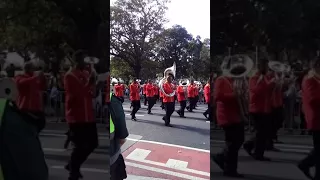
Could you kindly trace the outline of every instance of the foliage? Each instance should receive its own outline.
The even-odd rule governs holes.
[[[300,1],[296,0],[269,1],[257,0],[244,1],[240,0],[219,0],[212,1],[211,12],[213,12],[211,22],[215,26],[211,29],[213,36],[212,44],[213,54],[222,55],[228,51],[228,47],[232,47],[232,53],[247,52],[255,49],[255,46],[262,47],[266,47],[267,50],[275,60],[286,60],[283,53],[290,57],[288,60],[294,60],[298,58],[303,59],[309,59],[315,55],[315,51],[319,49],[320,24],[316,20],[320,18],[320,13],[318,10],[320,6],[320,2],[315,0]]]
[[[108,14],[105,7],[106,3],[99,0],[80,0],[76,1],[72,0],[15,0],[13,1],[1,1],[0,6],[0,42],[2,50],[8,49],[16,52],[22,56],[26,61],[30,59],[30,53],[35,53],[40,58],[44,60],[48,63],[53,63],[54,67],[59,68],[61,61],[66,58],[70,58],[70,56],[75,50],[82,49],[86,50],[89,54],[108,61],[109,59],[102,50],[108,48],[106,34],[108,34],[107,20]]]
[[[147,60],[151,57],[154,56],[153,51],[155,45],[162,28],[163,23],[166,22],[164,15],[167,8],[166,5],[168,2],[168,0],[160,0],[156,1],[150,0],[117,0],[114,6],[111,6],[110,26],[111,32],[110,50],[110,54],[114,56],[122,59],[128,63],[130,67],[134,68],[135,76],[139,78],[142,67],[142,63]]]

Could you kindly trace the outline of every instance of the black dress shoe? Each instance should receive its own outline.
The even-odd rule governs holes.
[[[252,148],[247,144],[243,144],[243,147],[246,152],[251,156],[252,156],[252,152],[253,148]]]
[[[76,180],[80,178],[81,180],[83,178],[83,174],[82,176],[81,172],[77,172],[79,173],[75,173],[77,174],[70,177],[69,176],[69,180],[71,180],[75,179]],[[68,171],[70,172],[70,168],[68,163],[67,166],[66,164],[64,168]]]
[[[256,156],[258,155],[253,155],[254,159],[258,161],[271,161],[271,159],[266,157]]]
[[[302,172],[303,172],[306,177],[312,180],[315,179],[311,176],[310,172],[310,169],[309,168],[304,166],[300,164],[297,166]]]
[[[236,172],[224,172],[223,175],[227,177],[238,178],[244,178],[244,175],[240,174]]]

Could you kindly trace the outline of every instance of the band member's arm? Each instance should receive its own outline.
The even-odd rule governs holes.
[[[237,96],[233,93],[226,93],[225,90],[224,81],[226,80],[218,78],[216,81],[214,95],[214,99],[217,101],[227,101],[234,100],[236,97]]]
[[[76,82],[74,78],[71,74],[66,74],[64,77],[64,88],[66,92],[67,92],[69,97],[72,98],[74,94],[75,93],[79,91],[76,89],[77,85],[76,87],[75,82]]]
[[[262,83],[258,83],[259,79],[259,77],[252,77],[251,79],[250,77],[249,83],[249,87],[250,91],[257,94],[262,93],[263,93],[266,87],[262,85],[260,84]],[[267,82],[268,85],[266,86],[272,85],[270,84],[272,83],[268,84],[270,82]]]
[[[306,102],[307,103],[311,104],[316,106],[320,104],[320,96],[319,89],[316,87],[318,86],[316,81],[311,78],[308,78],[304,80],[303,85],[303,95]]]
[[[130,93],[133,97],[134,96],[139,92],[137,92],[135,87],[132,85],[130,85]]]
[[[164,91],[166,94],[170,94],[174,92],[172,88],[171,89],[170,85],[165,83],[163,86]]]
[[[34,76],[26,78],[26,77],[21,76],[17,76],[15,79],[16,83],[18,87],[25,86],[29,86],[31,82],[33,82],[37,80],[38,76]]]

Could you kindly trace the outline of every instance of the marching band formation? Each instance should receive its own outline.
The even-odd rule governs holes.
[[[182,79],[180,80],[178,85],[174,80],[175,78],[176,67],[175,62],[172,67],[168,68],[164,71],[164,77],[157,82],[153,82],[152,80],[148,80],[144,85],[140,85],[140,80],[135,78],[129,86],[129,91],[132,111],[131,112],[131,118],[133,121],[137,121],[136,114],[142,106],[140,102],[141,98],[140,90],[141,88],[144,96],[144,104],[147,108],[148,114],[152,114],[152,109],[158,100],[162,101],[161,102],[161,108],[165,110],[165,114],[162,119],[166,126],[172,126],[170,123],[170,118],[175,110],[175,102],[178,101],[180,105],[180,109],[176,110],[176,113],[182,118],[186,118],[185,113],[186,108],[190,113],[195,109],[199,100],[199,91],[203,88],[203,92],[205,101],[208,106],[207,110],[203,114],[207,120],[211,120],[210,95],[210,83],[209,79],[204,88],[198,80],[196,84],[194,80]],[[123,83],[123,81],[112,78],[111,85],[115,95],[120,98],[124,100],[124,94],[126,86]]]
[[[261,161],[270,161],[270,159],[264,156],[265,149],[273,148],[273,143],[277,136],[277,133],[283,122],[283,95],[285,90],[296,81],[296,77],[292,73],[289,66],[280,62],[270,61],[267,59],[260,59],[257,64],[257,71],[249,78],[249,74],[253,69],[254,65],[253,61],[246,55],[235,55],[225,59],[221,66],[223,74],[215,80],[214,99],[216,106],[217,124],[224,129],[225,135],[226,147],[222,152],[213,156],[213,160],[223,171],[225,176],[236,177],[242,178],[244,176],[238,173],[237,169],[238,161],[238,152],[242,145],[246,152],[256,160]],[[316,58],[314,61],[308,74],[303,78],[301,95],[302,97],[302,111],[304,112],[308,130],[312,133],[314,145],[314,148],[306,158],[299,163],[298,167],[305,175],[311,179],[320,179],[320,140],[319,136],[320,128],[320,113],[319,109],[320,101],[320,58]],[[245,141],[245,133],[244,124],[248,121],[249,117],[253,122],[256,133],[254,137]],[[311,177],[309,170],[312,166],[316,166],[316,172],[315,177]]]

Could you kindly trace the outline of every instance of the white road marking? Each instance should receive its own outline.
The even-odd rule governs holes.
[[[128,175],[126,180],[167,180],[169,179],[155,178],[142,176]]]
[[[100,173],[109,174],[110,172],[106,170],[102,169],[90,168],[81,168],[81,171],[85,172],[89,172]],[[56,169],[65,169],[64,166],[52,166],[49,168]]]
[[[197,151],[208,153],[210,153],[210,150],[201,149],[197,148],[190,147],[179,145],[172,144],[159,142],[146,140],[139,140],[135,139],[127,138],[127,140],[136,141],[155,144],[161,145],[174,147],[186,149]]]
[[[41,132],[40,137],[43,136],[59,137],[66,137],[66,135],[62,134],[54,134],[46,133],[42,133]],[[99,136],[98,138],[102,140],[109,140],[110,138],[109,137],[105,137]]]
[[[177,160],[173,159],[169,159],[166,164],[167,167],[175,169],[186,169],[188,165],[188,162]]]
[[[151,152],[150,150],[140,149],[141,148],[137,148],[129,154],[126,158],[127,159],[139,162],[150,164],[163,167],[170,167],[167,164],[162,163],[149,160],[146,160],[146,158]],[[210,177],[210,173],[196,170],[187,168],[188,167],[184,167],[185,163],[188,165],[188,162],[181,162],[180,160],[180,166],[173,166],[171,167],[170,168],[186,172],[189,172],[195,174],[206,176]],[[169,165],[174,165],[173,164],[174,162],[170,163],[169,161]],[[179,160],[173,160],[177,162]],[[184,165],[181,165],[182,163]],[[209,167],[209,164],[208,165]]]
[[[188,175],[176,172],[171,171],[158,168],[148,166],[134,163],[130,162],[126,162],[126,165],[129,166],[135,167],[137,168],[144,169],[150,171],[156,172],[169,175],[190,180],[210,180],[208,179],[201,178],[194,176]]]
[[[135,116],[140,117],[145,116],[145,115],[136,114]],[[131,116],[131,114],[126,114],[126,116]]]

